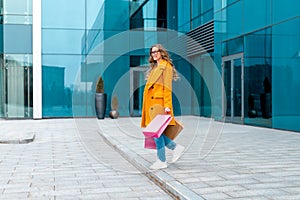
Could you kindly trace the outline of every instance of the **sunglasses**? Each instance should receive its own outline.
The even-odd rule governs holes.
[[[149,53],[153,54],[156,54],[160,52],[159,50],[157,51],[152,51]]]

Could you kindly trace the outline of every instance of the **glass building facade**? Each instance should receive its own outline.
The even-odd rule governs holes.
[[[300,61],[300,28],[300,12],[297,8],[300,4],[300,2],[291,0],[283,3],[282,1],[276,0],[261,1],[257,0],[251,1],[247,0],[239,1],[215,1],[214,6],[215,36],[215,60],[222,69],[226,91],[232,91],[227,96],[227,105],[226,116],[231,118],[234,121],[239,120],[243,123],[283,129],[295,130],[300,131],[299,123],[300,106],[296,104],[299,98],[300,80],[294,76],[299,73]]]
[[[40,10],[33,8],[37,1],[33,0],[0,0],[1,13],[0,44],[1,53],[0,84],[0,117],[5,119],[22,118],[95,117],[95,83],[99,75],[103,77],[105,93],[108,95],[106,113],[108,117],[112,96],[118,96],[120,116],[140,116],[145,71],[147,67],[149,47],[155,43],[162,43],[170,52],[175,65],[181,77],[180,81],[174,83],[174,110],[176,115],[194,115],[208,117],[218,120],[235,123],[289,130],[300,131],[300,77],[300,10],[300,2],[295,0],[224,0],[220,1],[202,0],[79,0],[42,0]],[[40,12],[41,39],[36,41],[33,19],[36,13]],[[40,43],[41,64],[35,64],[33,42]],[[37,98],[41,101],[40,115],[34,114]],[[41,97],[34,97],[35,88],[41,89]],[[34,84],[33,79],[37,76],[41,78],[40,83]],[[40,67],[40,73],[32,72]]]
[[[33,103],[32,96],[32,0],[1,0],[0,3],[0,65],[0,118],[32,118],[32,107]]]

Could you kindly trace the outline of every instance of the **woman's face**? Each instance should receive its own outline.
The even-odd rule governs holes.
[[[157,47],[153,47],[151,50],[151,54],[152,58],[156,61],[159,61],[161,58],[161,54],[158,48]]]

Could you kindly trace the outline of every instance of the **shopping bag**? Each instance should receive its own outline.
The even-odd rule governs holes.
[[[156,149],[156,145],[153,137],[148,137],[150,138],[144,138],[144,148],[151,149]]]
[[[173,140],[177,137],[184,127],[182,123],[175,119],[175,125],[168,125],[164,132],[165,135],[172,140]]]
[[[156,145],[154,139],[160,137],[163,132],[166,128],[172,119],[171,115],[157,115],[148,125],[143,131],[144,137],[145,135],[144,144],[144,148],[152,149],[156,149]]]
[[[164,115],[158,114],[148,125],[143,131],[144,136],[147,138],[152,137],[159,138],[168,125],[172,119],[171,115]]]
[[[164,134],[168,137],[173,140],[177,137],[184,127],[182,123],[175,119],[175,125],[168,125],[164,132]],[[154,104],[152,111],[151,109],[149,114],[151,118],[152,118],[158,114],[162,114],[165,113],[164,108],[164,107],[158,104],[156,104],[155,106]]]

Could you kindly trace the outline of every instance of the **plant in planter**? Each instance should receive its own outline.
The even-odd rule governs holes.
[[[118,118],[119,114],[118,109],[118,100],[116,96],[113,96],[112,100],[111,101],[111,108],[112,110],[110,112],[110,116],[113,120],[114,119]]]
[[[98,119],[104,119],[105,115],[106,107],[107,95],[108,94],[104,93],[104,81],[102,77],[103,76],[99,76],[98,80],[97,81],[96,87],[95,102],[96,114]]]

